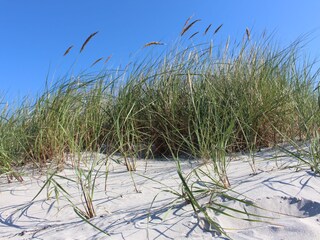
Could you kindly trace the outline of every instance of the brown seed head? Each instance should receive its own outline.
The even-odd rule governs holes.
[[[82,46],[80,50],[80,54],[84,49],[85,47],[92,37],[96,35],[98,32],[99,31],[96,32],[91,34],[85,41]]]
[[[98,59],[90,66],[92,67],[103,59],[102,57]]]
[[[190,40],[192,38],[199,33],[198,31],[196,32],[189,37]]]
[[[220,30],[223,25],[222,23],[217,29],[216,27],[216,31],[215,29],[214,33],[215,34]]]
[[[202,20],[200,19],[198,19],[194,21],[188,25],[183,28],[181,33],[180,36],[182,36],[197,22]]]
[[[105,64],[111,59],[112,55],[112,54],[108,56],[104,63]]]
[[[247,27],[246,30],[247,39],[250,40],[250,31]]]
[[[152,41],[147,43],[143,46],[146,47],[148,47],[154,45],[164,45],[164,43],[156,41]]]
[[[64,52],[63,56],[66,56],[70,51],[73,47],[73,45],[72,45]]]
[[[204,33],[205,36],[211,27],[212,25],[212,24],[209,24],[209,25],[206,29]]]

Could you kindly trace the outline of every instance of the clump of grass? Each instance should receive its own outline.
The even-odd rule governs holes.
[[[285,147],[279,146],[280,150],[286,154],[286,156],[295,158],[298,162],[295,167],[298,169],[302,167],[309,167],[316,175],[320,175],[320,147],[319,122],[319,106],[313,105],[302,104],[300,105],[296,105],[300,115],[299,116],[300,129],[298,137],[294,139],[287,136],[284,136],[293,148],[293,150]],[[310,97],[312,93],[308,96],[304,95],[300,100],[306,103],[306,97]],[[318,94],[315,92],[312,94],[316,96]],[[309,108],[310,112],[305,110]],[[304,139],[303,143],[300,139]],[[301,133],[302,130],[303,136]]]
[[[273,218],[249,212],[246,208],[242,209],[239,209],[228,206],[223,202],[218,200],[222,198],[225,201],[231,201],[255,208],[262,209],[253,202],[245,198],[245,197],[231,189],[226,189],[224,184],[219,180],[216,179],[210,172],[200,168],[202,167],[193,169],[188,175],[183,175],[180,165],[180,160],[176,158],[177,164],[177,172],[181,181],[181,187],[182,193],[178,196],[192,206],[194,213],[200,218],[201,214],[205,220],[209,225],[208,231],[216,232],[219,236],[224,236],[230,238],[222,225],[220,225],[215,217],[215,215],[222,215],[232,218],[236,218],[242,221],[259,222],[270,223]],[[214,215],[210,214],[210,210],[216,214]]]
[[[283,147],[280,147],[281,150],[289,156],[294,158],[298,160],[298,164],[295,166],[298,170],[299,169],[304,166],[305,167],[309,167],[311,171],[313,171],[316,175],[320,175],[320,137],[318,132],[314,132],[314,134],[312,137],[307,143],[302,145],[302,146],[293,142],[292,145],[294,148],[294,150],[290,150]]]
[[[9,183],[13,178],[19,181],[23,181],[22,177],[16,170],[16,168],[24,163],[23,159],[25,154],[25,146],[28,140],[27,136],[26,136],[24,131],[24,127],[26,123],[26,117],[28,113],[26,105],[21,106],[17,109],[11,109],[7,103],[2,105],[0,116],[0,174],[7,174]]]
[[[35,161],[40,165],[42,165],[49,160],[63,161],[64,154],[72,152],[73,146],[79,146],[83,149],[97,150],[99,145],[98,140],[103,141],[100,134],[103,124],[102,101],[104,100],[101,93],[103,86],[100,81],[90,81],[82,82],[79,78],[53,87],[54,91],[49,90],[40,97],[33,108],[26,131],[32,140],[26,147],[27,153],[26,158]]]
[[[317,107],[319,94],[314,90],[317,80],[319,71],[314,71],[314,65],[307,60],[303,65],[300,56],[302,41],[298,40],[286,48],[280,48],[274,44],[271,38],[263,36],[259,39],[255,39],[247,28],[244,39],[232,45],[229,39],[220,48],[212,43],[186,46],[182,44],[170,49],[158,58],[147,58],[127,66],[124,71],[114,71],[106,69],[95,75],[85,74],[66,76],[49,87],[31,104],[26,104],[16,109],[1,106],[0,125],[0,174],[8,173],[18,176],[14,170],[15,166],[31,162],[39,168],[47,167],[48,162],[57,167],[57,171],[63,168],[67,154],[78,154],[80,160],[83,151],[97,152],[104,148],[104,153],[108,155],[119,154],[123,156],[126,169],[131,172],[137,169],[136,159],[142,156],[147,157],[166,156],[178,159],[182,156],[198,158],[214,170],[208,174],[198,170],[191,172],[204,187],[196,190],[197,183],[189,183],[189,178],[183,175],[178,164],[178,174],[183,186],[183,192],[181,196],[191,203],[195,212],[204,214],[206,219],[220,233],[225,234],[222,227],[208,215],[207,208],[220,213],[222,205],[199,205],[197,194],[210,196],[212,204],[217,193],[243,203],[247,203],[224,193],[231,187],[228,177],[227,170],[229,162],[228,154],[235,151],[249,151],[251,154],[263,147],[276,145],[289,139],[294,143],[296,139],[312,141],[307,159],[297,155],[302,162],[308,164],[315,172],[319,173],[318,123],[320,115]],[[86,221],[95,216],[93,201],[94,186],[97,175],[93,175],[93,167],[86,172],[79,168],[80,162],[75,162],[74,167],[77,173],[77,179],[83,198],[83,209],[79,209],[70,201],[77,214]],[[45,184],[52,184],[56,194],[63,193],[66,198],[70,199],[67,190],[56,181],[54,172]],[[190,22],[188,18],[181,32],[181,37],[185,37],[187,33],[200,19]],[[80,50],[81,53],[88,43],[98,32],[94,32],[86,39]],[[144,47],[164,45],[160,42],[148,42]],[[213,31],[213,35],[217,34],[222,28],[223,23]],[[255,172],[255,161],[253,156],[250,167]],[[100,64],[102,58],[98,58],[92,65]],[[209,34],[211,24],[205,30],[205,34]],[[65,51],[64,56],[70,52],[72,46]],[[197,32],[188,38],[192,40]],[[212,185],[202,179],[207,178]]]
[[[21,161],[32,161],[38,166],[42,166],[49,160],[63,161],[64,154],[71,152],[74,144],[96,151],[103,145],[108,146],[108,154],[121,153],[125,158],[125,165],[130,172],[136,169],[135,160],[143,152],[150,156],[170,155],[169,146],[175,154],[182,154],[213,161],[227,188],[226,168],[228,164],[223,160],[225,155],[233,151],[248,151],[253,152],[265,146],[272,146],[285,140],[283,136],[306,138],[307,133],[301,116],[312,116],[313,107],[317,102],[317,96],[310,90],[316,81],[316,76],[311,76],[312,64],[301,65],[299,58],[300,40],[285,48],[278,48],[268,37],[256,40],[251,36],[232,46],[228,40],[223,48],[215,47],[211,43],[186,47],[177,47],[156,59],[146,59],[127,67],[125,72],[113,72],[106,70],[97,75],[82,74],[76,77],[70,76],[57,82],[37,99],[34,105],[25,106],[17,112],[10,115],[10,121],[5,121],[5,112],[1,121],[1,130],[11,134]],[[6,160],[0,165],[4,166],[18,157],[6,155]],[[2,147],[2,153],[14,149],[8,145]],[[193,23],[185,25],[184,31],[188,28]],[[85,41],[82,47],[95,35]],[[254,172],[254,158],[251,164]]]
[[[95,183],[100,170],[103,164],[97,164],[100,162],[96,159],[90,159],[89,168],[84,167],[83,154],[79,153],[76,161],[79,163],[75,167],[75,174],[76,178],[72,179],[69,177],[65,177],[58,174],[57,171],[52,174],[48,176],[47,180],[43,186],[41,190],[37,195],[43,190],[45,185],[47,188],[47,196],[49,200],[52,192],[54,192],[55,199],[58,203],[60,196],[61,196],[69,202],[76,212],[76,213],[81,215],[84,219],[90,219],[96,216],[95,208],[93,202],[94,199]],[[57,179],[61,179],[76,183],[78,186],[79,191],[82,198],[82,209],[75,204],[73,199],[69,192]],[[94,169],[97,167],[98,166],[98,169]]]
[[[70,205],[73,209],[77,216],[100,232],[108,236],[109,234],[94,224],[90,222],[90,219],[96,217],[96,213],[94,203],[94,193],[96,189],[96,181],[98,176],[101,172],[101,168],[105,165],[105,159],[99,159],[98,154],[90,154],[89,160],[85,159],[84,154],[79,151],[77,155],[69,156],[76,164],[74,168],[75,172],[75,179],[65,176],[59,175],[58,170],[56,170],[53,172],[48,171],[47,175],[47,179],[39,191],[31,201],[31,203],[39,196],[41,192],[47,189],[47,199],[50,200],[52,192],[54,194],[54,198],[59,205],[59,200],[66,200]],[[81,198],[81,203],[79,203],[79,199],[75,199],[73,196],[62,182],[62,181],[76,184],[78,188]],[[19,209],[16,212],[23,210],[29,207],[31,204],[27,204],[26,206]],[[105,174],[108,174],[107,169]]]

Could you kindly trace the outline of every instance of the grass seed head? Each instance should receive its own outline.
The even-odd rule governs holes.
[[[246,30],[247,39],[250,40],[250,31],[247,27]]]
[[[106,64],[112,57],[112,55],[109,55],[105,61],[104,64]]]
[[[189,37],[189,39],[191,39],[199,33],[199,31],[196,32]]]
[[[90,66],[92,67],[103,59],[102,57],[98,59]]]
[[[221,28],[223,25],[222,23],[220,26],[218,26],[214,32],[214,34],[218,33],[218,32]]]
[[[183,28],[181,34],[179,35],[183,36],[196,22],[201,21],[201,19],[198,19],[194,21],[188,25]]]
[[[206,35],[210,28],[211,28],[212,24],[209,24],[207,28],[205,30],[204,35]]]
[[[164,43],[157,41],[153,41],[146,43],[144,46],[144,48],[147,47],[154,45],[164,45]]]
[[[73,47],[73,45],[72,45],[64,52],[63,56],[66,56],[70,51]]]
[[[80,54],[84,49],[85,47],[91,39],[93,37],[98,33],[98,31],[93,33],[85,40],[85,41],[82,46],[80,50]]]

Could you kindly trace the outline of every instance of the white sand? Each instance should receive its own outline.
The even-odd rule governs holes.
[[[29,174],[24,179],[24,183],[14,182],[8,184],[5,177],[0,177],[0,239],[187,239],[228,239],[208,230],[208,224],[201,215],[198,219],[190,204],[179,204],[172,208],[167,204],[176,199],[174,195],[163,190],[171,188],[178,190],[181,183],[176,172],[175,162],[170,161],[149,161],[145,172],[144,161],[139,160],[137,173],[133,173],[133,178],[140,192],[136,193],[131,176],[123,166],[115,163],[111,164],[106,193],[104,189],[104,179],[102,171],[96,183],[94,199],[97,215],[91,222],[112,235],[107,237],[83,221],[76,215],[68,202],[62,198],[58,202],[54,199],[46,200],[46,189],[31,205],[25,207],[40,189],[47,177],[37,173]],[[250,222],[215,214],[210,211],[210,216],[215,218],[220,225],[225,228],[229,236],[235,239],[302,239],[306,240],[320,239],[320,177],[314,176],[312,172],[307,169],[302,169],[298,172],[293,169],[278,169],[274,161],[262,161],[272,154],[271,150],[263,152],[257,160],[258,174],[253,176],[246,157],[240,157],[229,165],[229,176],[232,187],[237,192],[245,195],[249,199],[267,211],[226,200],[225,205],[241,210],[245,207],[247,211],[264,216],[274,217],[266,220],[271,223],[259,222]],[[58,180],[73,197],[73,201],[79,203],[81,198],[79,191],[75,183],[65,180]],[[183,172],[187,174],[191,168],[197,165],[197,161],[184,161],[182,165]],[[67,167],[59,174],[74,178],[74,171],[71,167]],[[155,180],[150,180],[139,175],[139,173]],[[14,211],[24,206],[24,211]],[[155,181],[163,182],[163,186]],[[157,196],[152,206],[151,202]],[[291,160],[285,159],[285,163]],[[199,202],[205,202],[205,198]]]

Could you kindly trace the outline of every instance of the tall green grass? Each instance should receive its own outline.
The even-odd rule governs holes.
[[[126,168],[132,172],[136,167],[135,159],[142,156],[177,155],[187,155],[213,162],[221,180],[228,187],[226,154],[233,151],[255,151],[262,147],[274,145],[284,140],[284,135],[294,139],[308,139],[307,129],[315,128],[319,119],[317,98],[319,93],[315,89],[318,73],[311,62],[304,61],[301,54],[302,42],[298,40],[286,48],[279,48],[271,39],[262,37],[256,40],[245,38],[242,42],[231,45],[229,40],[221,47],[216,47],[213,43],[175,47],[157,58],[145,59],[128,67],[125,72],[112,72],[106,69],[96,75],[84,74],[77,76],[68,76],[56,82],[52,87],[48,87],[42,95],[36,99],[35,104],[26,104],[15,110],[7,106],[1,106],[0,130],[1,134],[0,149],[0,168],[2,173],[11,171],[18,164],[31,162],[40,167],[45,165],[48,161],[56,161],[62,165],[65,154],[83,150],[99,151],[103,145],[108,154],[118,153],[124,155]],[[254,171],[254,159],[251,165]]]
[[[245,151],[252,153],[263,147],[274,146],[283,142],[290,142],[294,147],[297,140],[312,141],[308,151],[299,148],[297,152],[287,152],[319,174],[319,88],[317,88],[319,71],[313,62],[302,57],[304,40],[298,40],[283,49],[277,46],[271,38],[264,36],[254,39],[247,28],[246,35],[242,41],[231,44],[229,39],[219,47],[215,43],[185,45],[182,41],[156,58],[147,57],[130,65],[123,71],[113,71],[107,68],[96,74],[83,73],[76,76],[70,74],[51,85],[47,84],[45,90],[40,96],[17,107],[12,107],[5,104],[0,104],[0,175],[6,174],[10,181],[13,177],[22,182],[22,177],[16,172],[17,166],[28,163],[40,168],[55,168],[39,193],[47,186],[58,199],[59,193],[67,199],[80,218],[92,225],[89,220],[96,215],[94,201],[95,181],[103,164],[99,161],[99,170],[95,173],[95,162],[85,172],[81,167],[81,161],[73,161],[77,180],[68,179],[77,183],[82,194],[82,209],[75,205],[64,187],[55,180],[61,178],[57,173],[64,165],[69,156],[75,155],[78,159],[82,159],[82,152],[102,152],[109,156],[119,153],[123,158],[123,163],[128,171],[135,171],[137,166],[136,158],[151,158],[159,156],[172,157],[177,161],[177,172],[182,184],[182,194],[177,196],[191,203],[195,212],[203,214],[212,227],[222,234],[227,235],[223,228],[208,215],[208,209],[220,213],[227,209],[237,212],[238,210],[225,207],[215,201],[217,196],[223,196],[242,203],[247,203],[242,199],[237,199],[227,193],[230,186],[227,171],[230,159],[227,154],[237,151]],[[179,166],[181,157],[189,157],[198,158],[208,165],[209,172],[194,168],[189,175],[185,176]],[[186,23],[181,34],[182,38],[198,19],[189,24]],[[205,195],[210,197],[209,203],[202,205],[197,201]],[[159,47],[160,42],[148,42],[145,47]],[[81,48],[82,52],[96,32],[88,37]],[[254,153],[250,163],[252,171],[256,172]],[[215,35],[222,28],[221,24],[214,32]],[[108,170],[106,166],[105,176],[107,180]],[[101,58],[92,64],[98,64]],[[210,25],[204,33],[208,33]],[[64,54],[68,54],[71,47]]]

